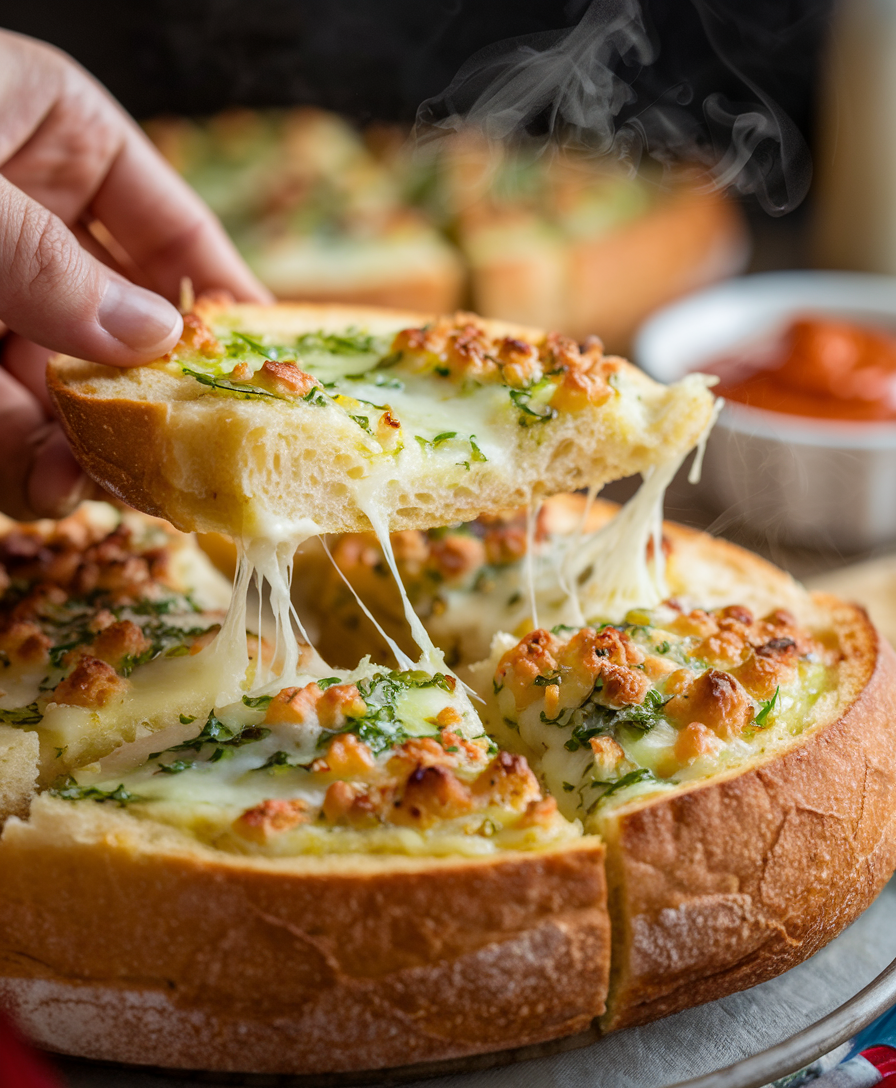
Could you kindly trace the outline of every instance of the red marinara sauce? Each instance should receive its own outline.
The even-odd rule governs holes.
[[[896,420],[896,334],[839,320],[813,316],[795,319],[782,335],[773,341],[722,358],[699,370],[719,376],[721,382],[713,391],[728,400],[768,410],[817,418],[857,421]]]

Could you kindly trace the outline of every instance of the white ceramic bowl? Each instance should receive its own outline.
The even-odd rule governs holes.
[[[856,552],[896,539],[896,422],[846,422],[817,420],[727,403],[707,445],[700,496],[737,520],[749,522],[758,535],[770,535],[789,543]],[[733,348],[784,326],[797,314],[818,313],[896,329],[896,278],[854,273],[800,271],[760,274],[733,279],[659,311],[641,328],[635,343],[635,359],[643,369],[662,382],[672,381],[730,352]]]

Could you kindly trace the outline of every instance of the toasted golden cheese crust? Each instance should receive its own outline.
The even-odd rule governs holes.
[[[274,696],[245,696],[241,702],[212,711],[205,722],[188,717],[164,731],[122,746],[100,764],[79,768],[49,793],[71,803],[117,805],[148,826],[169,826],[223,852],[284,857],[336,853],[480,856],[510,850],[538,850],[581,838],[581,827],[562,818],[552,797],[546,796],[523,755],[501,750],[487,737],[454,676],[421,671],[385,671],[363,665],[346,677],[323,678],[283,688]]]
[[[493,736],[528,755],[567,818],[579,818],[594,830],[608,807],[626,802],[634,790],[644,795],[695,780],[714,777],[780,749],[827,717],[834,707],[844,655],[835,631],[827,626],[812,633],[782,608],[759,620],[739,604],[710,612],[698,608],[688,612],[668,605],[629,613],[624,623],[534,631],[499,655],[484,715]]]

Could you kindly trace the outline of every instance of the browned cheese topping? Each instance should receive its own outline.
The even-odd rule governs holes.
[[[661,623],[642,613],[625,624],[589,627],[570,633],[569,629],[534,630],[501,656],[494,677],[495,695],[505,719],[531,746],[555,744],[571,753],[591,752],[588,789],[612,790],[626,784],[672,777],[704,757],[716,758],[730,745],[750,742],[795,706],[801,726],[802,700],[825,692],[841,651],[799,625],[790,613],[779,609],[758,620],[743,606],[685,612],[667,601]],[[563,786],[570,791],[578,789],[578,779]]]
[[[0,534],[0,662],[13,673],[45,671],[38,704],[50,702],[100,709],[129,687],[128,676],[135,666],[182,643],[184,653],[199,636],[215,629],[200,623],[195,607],[174,583],[171,538],[149,521],[147,534],[140,540],[125,522],[110,526],[83,507],[65,519],[17,525]],[[190,622],[177,627],[166,618],[171,611],[190,614]]]
[[[579,410],[589,404],[601,405],[612,395],[609,377],[620,369],[621,361],[604,355],[601,341],[592,336],[582,345],[557,333],[550,333],[536,344],[512,337],[493,337],[475,315],[459,313],[450,318],[444,317],[427,326],[403,330],[393,339],[392,350],[398,357],[397,366],[412,372],[431,372],[458,382],[472,381],[481,384],[500,383],[517,390],[530,389],[544,379],[549,379],[556,388],[549,402],[552,408],[570,411]]]
[[[312,823],[361,829],[390,825],[425,831],[445,821],[487,812],[492,807],[518,814],[517,827],[546,826],[556,817],[556,805],[545,795],[523,756],[495,750],[485,736],[470,740],[455,730],[463,721],[453,706],[444,707],[431,722],[435,735],[408,737],[377,752],[357,734],[376,709],[353,683],[334,684],[323,689],[315,682],[301,688],[284,688],[270,702],[263,721],[268,725],[321,726],[335,732],[320,755],[307,765],[308,781],[324,790],[322,803],[317,809],[305,801],[267,800],[243,812],[233,825],[238,834],[253,841],[266,843],[281,832]]]

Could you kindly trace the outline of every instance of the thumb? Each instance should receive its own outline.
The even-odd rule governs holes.
[[[181,334],[182,320],[176,308],[160,296],[131,283],[88,254],[61,220],[0,176],[0,320],[12,330],[52,350],[111,365],[128,366],[148,362],[172,348]]]

